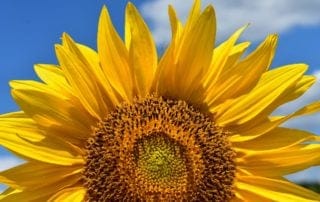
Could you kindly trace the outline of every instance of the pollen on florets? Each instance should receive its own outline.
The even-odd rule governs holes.
[[[183,101],[178,101],[151,96],[144,99],[138,100],[131,104],[124,104],[118,107],[101,122],[97,128],[93,137],[88,140],[85,170],[83,174],[84,184],[87,189],[86,200],[91,201],[229,201],[233,196],[233,183],[235,172],[235,153],[231,148],[227,135],[221,128],[217,127],[211,117],[200,112]]]

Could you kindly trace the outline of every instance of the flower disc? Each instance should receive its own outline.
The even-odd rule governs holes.
[[[88,191],[86,197],[88,201],[101,201],[105,200],[116,201],[196,201],[228,201],[234,196],[232,187],[235,174],[235,153],[232,149],[225,132],[215,125],[211,117],[200,112],[183,101],[178,101],[151,96],[141,100],[137,100],[132,104],[125,104],[119,107],[100,123],[93,137],[88,140],[86,162],[83,178]]]

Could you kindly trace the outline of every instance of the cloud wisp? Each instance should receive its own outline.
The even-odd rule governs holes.
[[[251,24],[248,31],[245,33],[243,38],[251,41],[260,40],[265,37],[267,33],[282,33],[296,26],[304,26],[320,24],[320,17],[319,13],[320,7],[320,1],[318,0],[299,1],[293,0],[284,0],[280,1],[276,0],[258,0],[254,1],[248,0],[230,0],[226,1],[212,0],[202,0],[203,5],[213,4],[216,10],[218,31],[217,35],[219,41],[223,40],[237,29],[248,23]],[[143,4],[141,6],[142,13],[151,26],[151,29],[158,45],[163,45],[167,44],[171,36],[170,33],[170,27],[168,22],[167,9],[168,4],[173,5],[176,10],[179,17],[184,21],[192,4],[193,0],[155,0],[151,1],[147,1]]]

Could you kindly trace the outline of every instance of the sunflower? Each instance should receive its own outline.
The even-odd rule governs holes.
[[[184,26],[177,18],[174,9],[169,5],[169,14],[172,31],[172,40],[162,57],[158,60],[155,45],[149,30],[135,7],[129,2],[126,9],[124,42],[114,29],[106,7],[102,9],[98,27],[97,51],[77,43],[67,34],[62,35],[62,44],[55,46],[59,65],[41,64],[35,66],[35,71],[42,81],[11,81],[12,95],[22,111],[0,115],[0,144],[27,162],[0,173],[0,181],[9,187],[0,195],[1,201],[219,201],[223,202],[230,201],[320,201],[319,195],[286,180],[284,176],[320,163],[320,137],[305,131],[281,127],[282,123],[292,118],[320,111],[320,102],[314,102],[290,114],[282,116],[271,116],[272,112],[281,105],[299,97],[315,82],[315,77],[303,74],[308,70],[306,64],[293,64],[269,70],[277,42],[277,35],[270,35],[249,55],[243,56],[250,42],[236,42],[246,27],[241,28],[219,46],[214,47],[216,26],[214,8],[210,6],[200,12],[200,0],[196,0]]]

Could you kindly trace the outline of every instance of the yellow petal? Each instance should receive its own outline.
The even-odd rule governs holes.
[[[128,3],[126,10],[126,36],[130,36],[129,57],[131,67],[134,77],[135,86],[137,91],[137,95],[144,96],[149,93],[153,80],[154,75],[157,67],[157,54],[156,50],[155,45],[150,32],[147,26],[142,18],[132,3]]]
[[[172,40],[179,40],[179,39],[181,35],[182,29],[183,29],[182,26],[181,22],[178,19],[176,13],[174,9],[171,5],[169,5],[168,10],[168,12],[170,20],[171,27],[172,33]]]
[[[261,151],[245,149],[238,149],[238,151],[245,154],[237,159],[237,166],[240,168],[256,175],[267,176],[273,177],[276,176],[281,176],[293,173],[307,168],[313,166],[320,165],[320,144],[302,144],[298,145],[295,145],[288,148],[276,149],[265,150]]]
[[[311,191],[306,189],[284,180],[270,179],[262,177],[246,176],[248,177],[241,177],[241,179],[235,183],[237,189],[246,191],[257,197],[265,198],[262,200],[251,200],[254,201],[272,201],[295,202],[313,202],[320,201],[320,195]]]
[[[81,187],[74,187],[70,188],[67,188],[60,191],[49,199],[48,201],[51,202],[63,202],[67,201],[78,202],[84,201],[84,199],[86,192],[85,188]]]
[[[212,69],[218,69],[211,72],[211,76],[209,75],[206,82],[210,82],[208,91],[209,91],[205,102],[210,106],[213,106],[226,100],[245,94],[252,89],[258,82],[261,76],[269,67],[274,55],[275,49],[277,42],[277,35],[272,35],[266,38],[265,40],[256,50],[243,60],[239,62],[233,67],[227,66],[225,65],[227,56],[228,56],[235,41],[243,30],[243,28],[237,32],[224,44],[222,44],[220,49],[215,50],[215,53],[221,55],[219,59],[214,57],[213,62]],[[223,61],[217,64],[216,60]]]
[[[233,68],[239,61],[241,57],[250,45],[250,42],[243,42],[234,46],[230,54],[227,59],[226,63],[225,64],[225,68]]]
[[[91,134],[91,126],[96,123],[96,120],[88,115],[81,107],[70,101],[69,98],[62,95],[45,85],[38,82],[30,81],[11,81],[10,84],[13,89],[12,94],[15,100],[19,105],[21,109],[38,123],[43,129],[59,131],[61,132],[60,138],[64,135],[69,139],[87,139]]]
[[[0,116],[0,145],[12,151],[20,156],[39,161],[60,165],[69,165],[82,164],[83,162],[82,155],[81,157],[76,149],[71,145],[61,140],[61,139],[50,136],[46,136],[37,126],[34,121],[28,118],[17,118],[15,113],[11,119],[10,114]]]
[[[151,92],[157,92],[162,95],[168,95],[173,89],[174,91],[174,86],[175,78],[173,72],[173,68],[171,68],[174,60],[174,51],[176,47],[176,43],[175,40],[172,40],[170,45],[164,53],[159,63],[159,67],[157,69],[153,83]]]
[[[159,73],[158,88],[157,90],[160,94],[190,101],[191,97],[198,97],[191,93],[198,93],[197,89],[201,88],[201,81],[207,70],[210,63],[214,45],[215,33],[215,16],[213,8],[210,5],[198,18],[194,19],[195,21],[190,29],[185,28],[179,40],[173,40],[170,46],[166,52],[159,65],[160,70]]]
[[[253,127],[245,129],[242,129],[238,131],[233,131],[237,134],[231,136],[229,139],[232,142],[236,142],[247,141],[258,137],[268,132],[277,127],[281,124],[287,121],[292,118],[299,116],[311,114],[320,111],[320,102],[315,102],[305,106],[293,113],[286,116],[282,116],[273,118],[270,121],[269,119],[262,122],[253,126]]]
[[[303,73],[307,70],[307,66],[303,64],[294,64],[279,68],[269,71],[263,75],[261,79],[257,85],[250,93],[237,98],[233,100],[229,104],[224,104],[224,103],[217,107],[219,109],[211,109],[212,112],[216,113],[217,123],[223,126],[230,124],[234,125],[238,125],[242,124],[251,120],[266,110],[269,112],[270,108],[274,109],[279,106],[274,105],[278,97],[279,97],[289,88],[296,85],[296,84],[302,77]]]
[[[268,117],[277,107],[282,105],[295,99],[296,99],[302,95],[314,84],[315,80],[316,80],[314,76],[312,76],[306,75],[308,76],[303,76],[296,84],[290,87],[277,98],[272,105],[271,105],[262,113],[258,116],[251,120],[243,124],[239,125],[235,125],[231,126],[233,131],[237,131],[236,133],[244,134],[248,134],[248,129],[251,129],[253,125],[254,126],[262,126],[269,121]],[[251,135],[255,135],[253,134],[251,133]]]
[[[8,188],[0,194],[0,201],[9,202],[11,201],[5,200],[5,198],[12,194],[18,193],[22,191],[22,190],[15,189],[11,188]]]
[[[213,55],[209,69],[209,70],[204,80],[204,86],[208,86],[208,87],[211,93],[212,91],[212,86],[214,86],[219,78],[224,69],[226,71],[225,63],[227,62],[229,56],[231,51],[232,51],[235,44],[238,39],[242,33],[247,27],[246,25],[238,30],[226,41],[220,45],[215,49],[214,50]]]
[[[39,202],[48,201],[48,200],[52,195],[56,194],[57,191],[60,190],[76,185],[79,181],[80,180],[79,176],[72,175],[61,179],[56,182],[47,184],[36,189],[32,190],[22,190],[16,189],[18,190],[10,191],[12,192],[4,195],[4,196],[0,195],[0,200],[7,202],[15,202],[26,201],[26,198],[28,201]]]
[[[161,92],[164,94],[168,94],[167,92],[170,87],[170,86],[174,86],[174,83],[173,68],[167,68],[170,66],[174,63],[174,51],[177,47],[176,44],[178,44],[181,38],[183,30],[183,28],[182,24],[177,17],[176,13],[174,9],[171,5],[169,5],[168,10],[168,12],[170,20],[172,33],[172,38],[171,43],[167,49],[166,49],[161,58],[157,69],[153,83],[151,92]]]
[[[301,130],[286,128],[278,127],[264,134],[253,139],[247,141],[237,142],[233,142],[233,145],[238,148],[242,148],[246,149],[246,148],[258,151],[260,150],[277,149],[286,148],[309,141],[313,141],[317,140],[317,136],[313,134],[306,131],[301,131]]]
[[[71,87],[67,81],[61,69],[57,66],[45,64],[39,64],[35,66],[35,70],[37,74],[48,86],[48,87],[53,89],[59,93],[64,95],[62,96],[60,95],[61,99],[63,97],[69,103],[73,106],[73,110],[62,108],[64,112],[68,111],[71,118],[72,116],[72,120],[68,120],[68,125],[74,120],[79,120],[80,117],[83,117],[80,120],[82,124],[85,124],[86,129],[90,129],[91,125],[96,123],[91,121],[95,120],[83,107],[81,103],[74,93]],[[81,137],[81,133],[86,132],[82,130],[78,134],[77,132],[77,137],[75,135],[75,130],[71,131],[71,135],[66,135],[66,130],[63,130],[60,124],[55,129],[59,130],[53,135],[61,136],[63,135],[64,137],[68,136],[72,136],[72,139]],[[45,128],[50,128],[50,133],[53,133],[53,129],[52,125],[50,126],[46,123],[38,123]],[[43,85],[37,85],[34,87],[41,89]],[[58,112],[60,108],[62,106],[54,106]],[[19,85],[22,89],[29,85]],[[48,88],[42,89],[46,93]],[[38,113],[38,109],[32,112],[34,113]],[[86,131],[87,134],[84,136],[86,136],[91,132]],[[28,107],[29,110],[34,107]],[[75,142],[75,144],[78,145],[78,141]],[[75,114],[71,112],[76,112]],[[76,128],[78,129],[78,125]],[[29,87],[25,88],[28,89]],[[60,123],[63,124],[64,122]],[[13,85],[16,86],[16,84]],[[51,91],[53,90],[48,90]]]
[[[303,76],[299,82],[293,87],[292,88],[287,90],[287,93],[284,93],[282,97],[278,99],[276,103],[274,104],[277,106],[284,104],[296,99],[305,93],[316,81],[316,77],[314,76],[306,75],[308,76]]]
[[[193,26],[196,22],[200,15],[201,4],[201,0],[194,0],[194,2],[190,12],[188,18],[186,22],[185,29],[187,33],[190,29],[194,29],[192,28]]]
[[[92,77],[91,73],[88,69],[77,57],[64,47],[56,44],[56,54],[58,58],[61,67],[66,77],[80,101],[92,116],[99,120],[104,112],[104,106],[100,99],[101,99],[101,94],[97,91],[98,87],[95,82],[96,78]]]
[[[38,64],[34,66],[35,71],[42,81],[44,82],[53,88],[58,90],[62,93],[65,93],[72,94],[72,90],[64,75],[62,71],[58,66],[45,64]]]
[[[274,200],[271,200],[264,197],[251,192],[244,189],[240,189],[236,187],[234,189],[236,195],[235,199],[232,200],[232,202],[236,201],[237,202],[274,202]],[[241,188],[241,185],[238,186]]]
[[[209,5],[201,15],[198,20],[190,30],[191,31],[187,32],[187,28],[183,34],[183,37],[179,43],[179,46],[176,52],[175,62],[176,68],[175,72],[176,80],[176,87],[178,91],[182,98],[188,98],[193,94],[191,93],[196,93],[197,89],[202,86],[201,80],[208,70],[209,64],[210,64],[214,45],[216,31],[215,14],[214,9]]]
[[[121,96],[124,100],[131,101],[133,97],[133,84],[131,71],[129,67],[129,54],[123,42],[117,33],[111,21],[107,8],[103,7],[100,17],[99,21],[98,30],[98,35],[97,40],[98,52],[102,68],[107,78],[111,85]]]
[[[0,172],[0,182],[5,184],[16,189],[29,190],[33,190],[50,183],[53,183],[62,179],[68,176],[78,173],[80,174],[82,167],[82,165],[68,166],[60,166],[49,164],[33,161],[31,161],[13,168]]]
[[[92,49],[86,46],[80,44],[76,44],[69,35],[65,34],[63,36],[63,45],[81,62],[92,76],[90,77],[97,87],[96,91],[98,91],[97,96],[101,95],[100,99],[98,100],[101,106],[105,107],[100,109],[103,110],[102,114],[105,115],[109,111],[114,108],[115,105],[119,104],[118,95],[116,91],[111,87],[109,81],[101,68],[98,54]],[[122,100],[126,100],[123,97]]]

